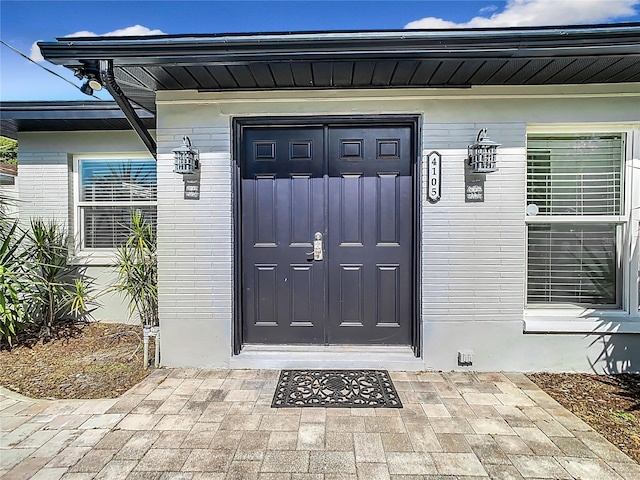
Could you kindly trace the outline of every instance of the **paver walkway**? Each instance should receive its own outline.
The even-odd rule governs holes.
[[[270,409],[278,371],[162,369],[156,372],[117,400],[37,401],[0,391],[0,477],[8,479],[140,479],[339,480],[492,478],[503,479],[537,478],[598,480],[640,478],[640,467],[529,381],[525,375],[492,373],[391,373],[404,405],[404,409],[348,409],[298,408]]]

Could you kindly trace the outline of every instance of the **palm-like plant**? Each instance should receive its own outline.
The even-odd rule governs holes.
[[[129,308],[132,315],[137,315],[144,326],[151,327],[158,325],[157,267],[156,248],[156,237],[152,226],[145,221],[144,213],[139,210],[134,210],[131,215],[130,235],[125,244],[118,248],[116,264],[118,271],[118,282],[112,286],[112,290],[124,293],[129,301]]]
[[[70,264],[68,260],[68,250],[67,235],[64,227],[54,221],[45,221],[39,217],[31,220],[31,228],[29,234],[30,245],[28,253],[32,263],[30,270],[32,290],[30,297],[31,311],[34,320],[41,325],[40,336],[47,338],[51,336],[52,329],[56,323],[65,320],[77,321],[79,317],[89,313],[88,303],[90,298],[90,288],[80,271],[79,266]]]
[[[11,346],[20,332],[34,327],[39,328],[39,337],[49,338],[55,325],[62,321],[76,321],[90,313],[90,304],[92,300],[90,284],[76,265],[71,265],[68,261],[67,235],[64,227],[54,221],[45,221],[37,217],[31,221],[30,229],[26,232],[21,229],[17,220],[11,219],[4,208],[13,201],[5,196],[0,195],[0,342],[6,342]]]

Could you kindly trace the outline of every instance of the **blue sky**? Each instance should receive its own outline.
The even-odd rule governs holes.
[[[508,27],[512,26],[636,22],[640,22],[640,0],[465,0],[377,1],[373,0],[347,1],[296,0],[286,1],[104,1],[97,0],[60,1],[0,0],[0,39],[49,68],[63,75],[78,86],[82,83],[66,70],[42,60],[34,42],[78,34],[97,35],[162,33],[171,34],[316,30],[362,30],[418,28]],[[72,86],[21,57],[4,45],[0,45],[0,101],[90,99]],[[108,94],[101,92],[100,97],[108,98]]]

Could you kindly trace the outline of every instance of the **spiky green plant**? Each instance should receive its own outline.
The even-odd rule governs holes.
[[[116,259],[116,267],[118,271],[118,280],[110,289],[123,293],[128,299],[128,304],[131,315],[137,315],[142,324],[146,326],[158,326],[157,262],[156,253],[156,237],[152,226],[146,222],[143,211],[133,210],[131,216],[131,224],[127,241],[117,249]]]
[[[28,237],[30,245],[27,249],[32,262],[30,273],[32,280],[32,290],[29,304],[33,320],[40,324],[41,328],[40,336],[47,338],[51,336],[52,329],[59,321],[77,321],[80,317],[90,314],[89,303],[92,299],[89,282],[85,279],[78,265],[74,265],[69,262],[66,230],[63,226],[52,220],[46,221],[40,218],[36,218],[31,220],[31,226]]]
[[[18,222],[14,221],[11,225],[4,223],[0,227],[3,237],[0,246],[0,343],[5,341],[11,346],[16,336],[30,324],[30,320],[26,303],[31,287],[27,280],[26,269],[26,263],[27,254],[21,247],[26,235],[19,230]]]
[[[4,218],[0,223],[0,342],[6,342],[11,346],[19,333],[28,330],[31,335],[33,329],[40,337],[49,338],[55,326],[61,322],[77,321],[89,315],[93,303],[95,299],[92,295],[90,283],[78,266],[70,264],[68,257],[66,232],[64,227],[52,220],[48,221],[38,218],[32,220],[28,231],[21,231],[18,221]]]

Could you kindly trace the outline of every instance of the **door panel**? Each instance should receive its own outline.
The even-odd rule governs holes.
[[[241,184],[243,341],[247,343],[389,344],[410,344],[412,320],[412,236],[413,209],[411,167],[412,149],[412,127],[327,127],[322,128],[284,127],[253,127],[244,129],[242,144]],[[324,256],[322,261],[312,260],[314,232],[323,234]]]
[[[256,264],[254,267],[254,275],[253,279],[256,293],[255,298],[256,303],[255,308],[256,315],[255,324],[265,326],[277,326],[278,315],[277,304],[278,293],[276,289],[278,283],[277,279],[278,265],[262,265]]]
[[[400,270],[398,265],[377,265],[377,275],[376,282],[377,288],[376,295],[377,309],[376,326],[401,327],[400,304],[400,300],[402,296],[400,282]]]
[[[244,342],[249,343],[322,343],[324,339],[325,291],[325,263],[311,261],[308,252],[312,251],[313,233],[324,230],[324,188],[322,170],[324,155],[323,129],[285,128],[257,128],[247,130],[243,139],[243,152],[241,196],[242,240],[242,292]]]
[[[329,129],[329,162],[328,237],[327,248],[330,258],[328,265],[328,297],[329,312],[327,317],[328,343],[371,344],[409,344],[412,314],[411,301],[412,297],[411,272],[412,228],[411,129],[407,127],[397,128],[374,128],[346,127]]]

